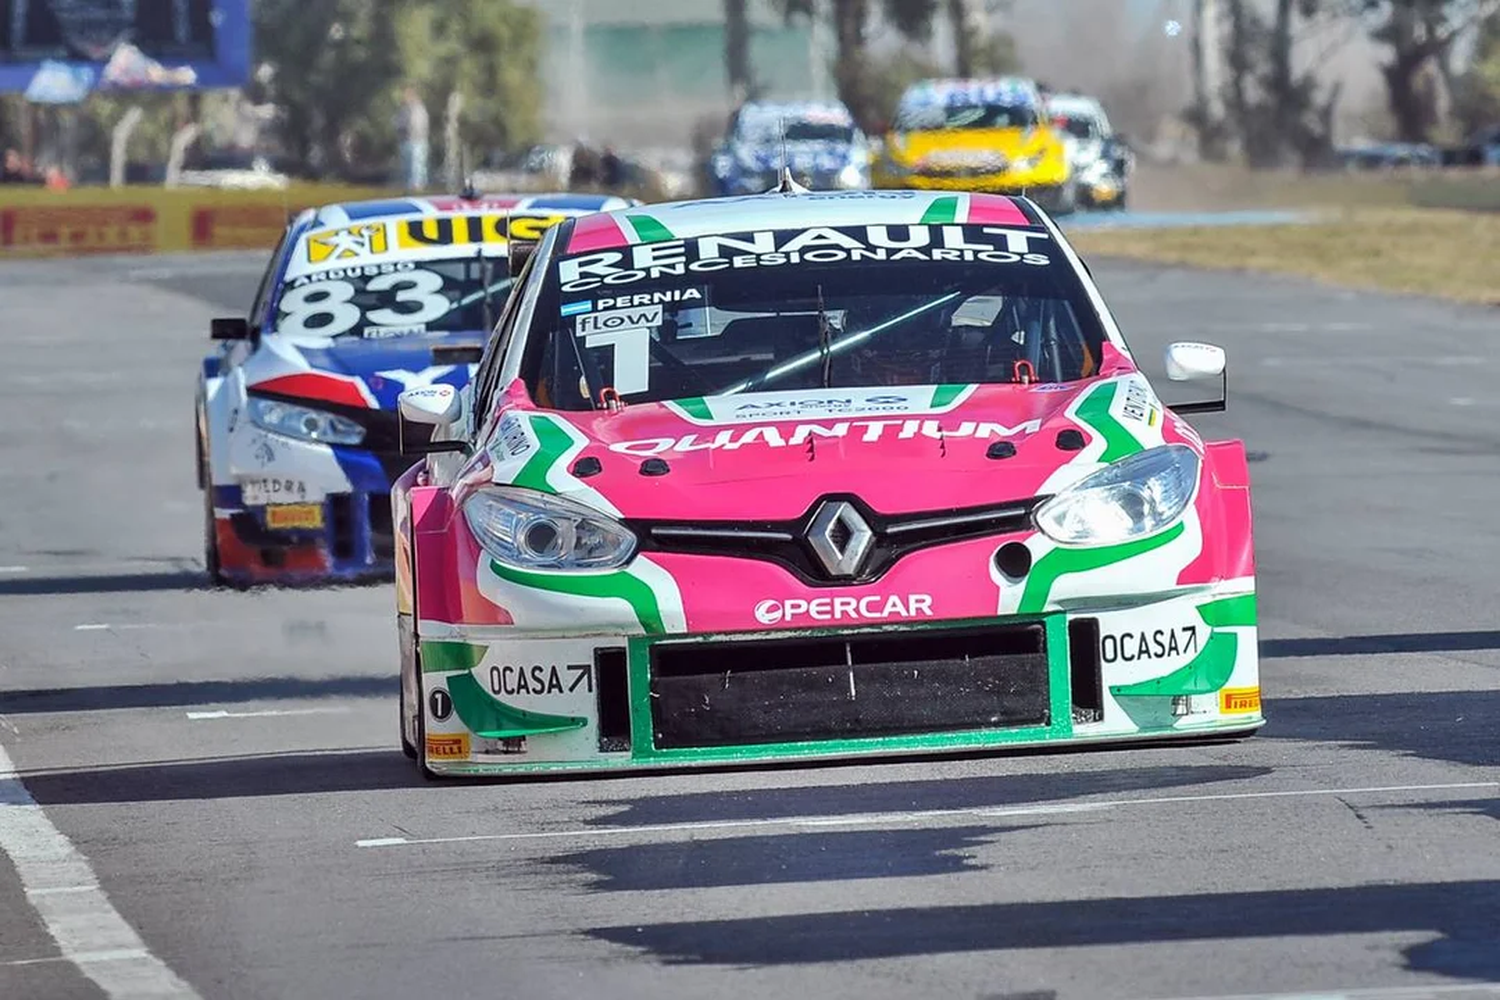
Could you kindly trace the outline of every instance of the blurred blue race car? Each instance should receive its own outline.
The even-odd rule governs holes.
[[[870,151],[867,138],[857,126],[846,105],[836,101],[822,102],[746,102],[732,116],[725,140],[714,150],[708,165],[710,191],[717,196],[761,193],[775,186],[784,165],[798,181],[815,190],[856,190],[870,187]]]
[[[536,241],[544,230],[572,217],[637,204],[627,199],[594,194],[464,195],[336,204],[305,211],[292,222],[272,255],[249,313],[213,321],[211,334],[217,349],[204,359],[196,399],[198,485],[203,492],[206,568],[214,583],[307,582],[389,576],[394,570],[389,494],[391,483],[417,459],[399,450],[396,396],[419,386],[464,387],[513,284],[507,259],[510,240]]]

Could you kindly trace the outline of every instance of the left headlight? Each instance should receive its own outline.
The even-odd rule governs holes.
[[[1183,445],[1173,444],[1152,448],[1118,461],[1090,475],[1052,498],[1036,510],[1034,517],[1037,527],[1053,540],[1065,545],[1106,545],[1128,541],[1156,533],[1177,519],[1195,496],[1201,463],[1195,451]]]
[[[857,189],[867,186],[867,180],[864,168],[859,163],[851,162],[844,166],[837,176],[838,186],[848,189]]]
[[[248,410],[252,423],[263,429],[301,440],[330,444],[357,445],[364,440],[366,432],[364,427],[354,421],[332,413],[281,401],[253,397],[248,400]]]
[[[495,486],[478,490],[463,503],[463,513],[474,536],[491,556],[504,565],[522,570],[613,570],[624,565],[633,557],[637,541],[633,533],[609,517],[585,505],[551,495],[519,488]]]

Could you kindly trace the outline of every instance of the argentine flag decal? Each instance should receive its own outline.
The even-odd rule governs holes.
[[[563,317],[572,316],[592,311],[593,303],[586,300],[562,305],[560,312]]]

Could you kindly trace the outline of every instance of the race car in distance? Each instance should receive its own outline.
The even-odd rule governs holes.
[[[1095,98],[1077,94],[1051,94],[1045,99],[1052,126],[1064,136],[1071,168],[1077,180],[1079,202],[1084,207],[1102,209],[1123,209],[1127,206],[1129,181],[1133,166],[1133,156],[1122,138],[1115,133],[1101,103]]]
[[[1026,198],[910,191],[814,193],[783,183],[785,193],[649,206],[567,221],[543,234],[468,391],[441,384],[403,392],[399,411],[423,457],[395,485],[401,743],[426,774],[599,770],[1247,734],[1261,725],[1249,479],[1241,441],[1203,441],[1180,413],[1223,409],[1223,391],[1173,412],[1144,378],[1087,271],[1051,219]],[[1181,342],[1166,349],[1168,378],[1223,378],[1224,352],[1210,345]]]
[[[747,102],[733,114],[725,140],[709,159],[710,191],[718,196],[765,192],[776,185],[784,167],[800,182],[819,190],[868,188],[870,183],[869,142],[844,104],[836,101],[817,102]]]
[[[1051,127],[1046,115],[1044,98],[1034,81],[1017,76],[992,79],[926,80],[913,85],[903,94],[881,155],[876,160],[872,178],[876,187],[1012,193],[1023,193],[1055,214],[1071,213],[1077,206],[1077,186],[1068,161],[1064,138]]]
[[[395,402],[401,390],[428,385],[464,386],[512,283],[506,261],[510,236],[534,239],[544,228],[576,215],[633,204],[624,199],[592,195],[552,195],[410,198],[342,204],[304,211],[290,224],[270,260],[247,316],[215,320],[210,334],[219,347],[204,360],[195,399],[198,483],[203,493],[206,567],[214,583],[246,584],[390,576],[392,563],[389,486],[410,461],[399,454]]]

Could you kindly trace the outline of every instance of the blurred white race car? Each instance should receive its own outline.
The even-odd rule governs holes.
[[[1114,132],[1102,104],[1095,98],[1077,94],[1051,94],[1047,99],[1049,114],[1055,127],[1064,135],[1068,158],[1074,175],[1078,180],[1079,201],[1084,207],[1121,209],[1126,208],[1130,175],[1133,171],[1134,159],[1123,137]]]

